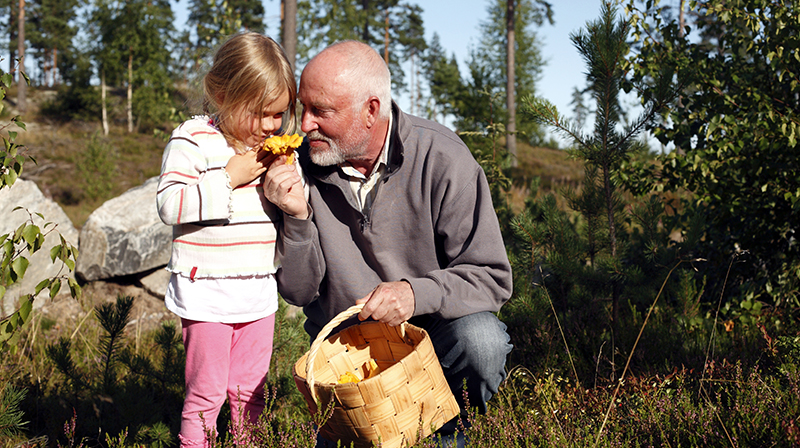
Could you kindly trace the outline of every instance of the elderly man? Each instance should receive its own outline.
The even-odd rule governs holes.
[[[279,290],[287,302],[303,307],[307,318],[305,327],[312,339],[337,314],[358,302],[365,304],[357,319],[372,319],[396,326],[407,321],[428,331],[449,384],[461,406],[465,383],[470,404],[482,410],[505,376],[505,360],[512,347],[505,326],[494,314],[509,299],[512,288],[511,271],[484,172],[455,133],[436,123],[403,113],[391,99],[390,72],[376,51],[361,42],[347,41],[331,45],[311,60],[303,70],[298,95],[303,107],[301,127],[309,143],[298,151],[300,163],[307,180],[308,200],[304,197],[299,175],[292,165],[282,165],[283,157],[271,166],[265,178],[265,195],[285,212],[278,245],[283,268],[278,273]],[[446,437],[456,428],[455,419],[439,431]],[[358,323],[354,318],[342,325]]]

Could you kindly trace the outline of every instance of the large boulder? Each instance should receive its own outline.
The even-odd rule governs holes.
[[[32,215],[34,223],[46,234],[53,226],[43,227],[46,222],[55,224],[54,230],[47,234],[44,246],[32,256],[23,251],[23,255],[28,259],[29,265],[21,282],[15,284],[8,289],[0,304],[4,317],[15,310],[19,297],[33,293],[37,284],[44,279],[60,275],[69,274],[69,270],[59,261],[53,263],[50,258],[50,248],[60,243],[59,232],[69,244],[77,246],[79,234],[71,221],[58,204],[44,196],[34,181],[18,179],[12,187],[0,189],[0,235],[14,232],[23,222],[29,222]],[[44,300],[36,300],[33,306],[40,307]],[[40,218],[37,213],[41,214],[45,219]],[[23,209],[14,210],[17,206]],[[61,291],[69,291],[67,287]]]
[[[158,216],[155,202],[158,178],[154,177],[146,181],[143,185],[130,189],[122,195],[106,202],[89,216],[80,233],[80,251],[76,268],[77,277],[85,281],[92,281],[136,274],[151,270],[166,265],[169,260],[171,250],[172,228],[164,224]]]

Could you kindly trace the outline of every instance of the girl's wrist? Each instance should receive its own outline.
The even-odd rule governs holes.
[[[226,179],[226,184],[231,192],[236,186],[234,184],[231,176],[230,173],[227,168],[223,169]]]

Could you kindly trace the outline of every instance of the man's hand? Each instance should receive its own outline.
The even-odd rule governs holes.
[[[376,320],[387,324],[391,326],[396,326],[406,321],[412,317],[415,309],[415,299],[413,290],[408,282],[402,281],[395,282],[384,282],[380,284],[369,294],[363,298],[356,301],[357,304],[366,303],[359,315],[359,319],[363,321],[370,317]]]
[[[301,179],[294,164],[286,164],[287,156],[282,154],[273,160],[264,176],[264,194],[267,199],[278,207],[286,214],[301,219],[305,219],[309,217],[308,205],[305,196]]]

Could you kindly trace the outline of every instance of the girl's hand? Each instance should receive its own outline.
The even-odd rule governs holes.
[[[247,153],[234,155],[228,162],[225,168],[230,178],[232,188],[247,184],[263,174],[267,169],[266,160],[259,160],[257,156],[257,151],[248,151]]]
[[[299,219],[307,219],[309,215],[308,205],[305,196],[301,178],[294,164],[286,164],[287,156],[281,155],[274,159],[270,165],[264,177],[264,194],[267,199],[281,209],[284,213]]]

